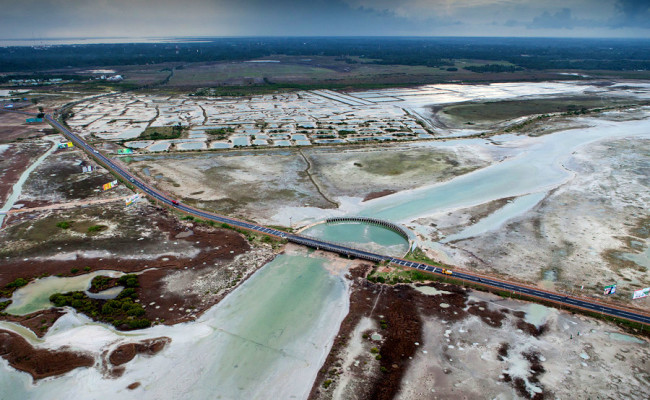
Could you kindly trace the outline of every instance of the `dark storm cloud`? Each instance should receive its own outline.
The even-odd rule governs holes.
[[[620,15],[612,19],[611,25],[618,28],[631,27],[650,28],[650,0],[619,0],[616,5],[617,10],[619,11]]]
[[[230,1],[226,0],[138,0],[87,1],[73,0],[26,0],[6,5],[6,11],[0,18],[0,36],[4,37],[28,34],[51,36],[74,36],[76,31],[81,36],[105,35],[122,36],[136,35],[149,36],[203,35],[411,35],[426,32],[429,27],[449,24],[455,21],[430,19],[414,21],[396,15],[391,11],[352,6],[341,0],[277,0],[273,1],[257,0]]]
[[[509,36],[567,34],[582,36],[606,36],[610,33],[620,36],[650,36],[650,16],[648,0],[487,0],[201,0],[22,0],[4,2],[0,19],[0,38],[130,36],[260,36],[264,35],[303,36],[315,35],[324,36],[377,35]]]
[[[564,8],[552,14],[547,11],[533,19],[532,23],[526,26],[530,29],[542,28],[545,29],[572,29],[578,26],[588,26],[595,23],[591,21],[579,20],[573,17],[571,10],[567,8]]]
[[[572,10],[568,8],[563,8],[554,12],[545,11],[540,15],[536,16],[530,24],[526,24],[528,29],[566,29],[570,30],[580,27],[605,27],[613,29],[638,28],[650,28],[650,0],[617,0],[615,4],[615,13],[612,15],[603,15],[601,19],[581,19],[574,16]]]

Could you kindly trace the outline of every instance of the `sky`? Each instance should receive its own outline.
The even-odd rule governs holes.
[[[19,0],[15,1],[3,0],[0,16],[0,39],[33,39],[107,37],[254,36],[505,36],[528,37],[627,37],[650,38],[650,0],[236,0]]]

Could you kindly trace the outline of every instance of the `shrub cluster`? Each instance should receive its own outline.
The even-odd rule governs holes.
[[[118,280],[119,284],[126,287],[115,299],[105,300],[89,298],[84,292],[79,291],[64,293],[57,293],[50,296],[50,301],[57,307],[69,306],[80,312],[85,314],[96,320],[109,323],[117,327],[125,327],[128,329],[139,329],[148,327],[152,324],[147,318],[141,318],[145,313],[144,308],[138,303],[133,301],[138,297],[135,288],[139,286],[137,275],[131,274],[122,276]],[[99,276],[94,278],[91,284],[94,287],[103,287],[109,283],[110,277]]]

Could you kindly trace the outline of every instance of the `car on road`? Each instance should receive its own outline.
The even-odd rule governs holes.
[[[442,269],[442,273],[444,274],[451,275],[454,273],[450,270],[446,269]]]
[[[179,204],[179,202],[175,200],[171,200],[171,201],[174,206],[178,206]]]

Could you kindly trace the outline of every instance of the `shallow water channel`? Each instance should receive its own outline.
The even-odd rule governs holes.
[[[116,379],[105,379],[97,368],[79,369],[61,377],[32,384],[30,375],[12,370],[0,359],[0,385],[4,400],[65,398],[94,399],[117,395],[123,399],[227,399],[306,398],[316,375],[330,349],[331,344],[348,309],[348,291],[343,275],[345,271],[334,273],[327,270],[327,259],[294,255],[279,255],[223,300],[196,321],[172,326],[159,325],[142,331],[125,333],[117,332],[105,325],[92,323],[82,316],[71,313],[59,319],[45,337],[43,347],[57,347],[68,345],[73,349],[87,349],[96,354],[128,335],[133,340],[166,336],[172,339],[171,344],[155,357],[138,357],[127,364],[124,375]],[[132,391],[125,388],[133,382],[141,382],[142,386]]]
[[[616,122],[589,120],[595,126],[568,130],[536,138],[522,137],[508,137],[504,149],[513,155],[503,161],[442,183],[413,190],[406,191],[366,202],[355,214],[398,222],[407,222],[442,210],[473,206],[506,197],[546,192],[562,184],[572,177],[573,172],[565,168],[563,164],[577,148],[606,138],[637,137],[650,137],[649,120]],[[510,216],[501,213],[497,222],[501,223],[509,217],[520,215],[527,207],[514,207],[509,207]],[[499,141],[498,135],[494,140]]]
[[[0,209],[1,212],[7,212],[13,207],[20,196],[22,192],[22,188],[32,172],[52,153],[57,150],[58,143],[53,142],[51,147],[24,171],[21,175],[18,181],[13,185],[11,193],[4,205]],[[1,228],[5,217],[5,213],[0,213],[0,226]]]

